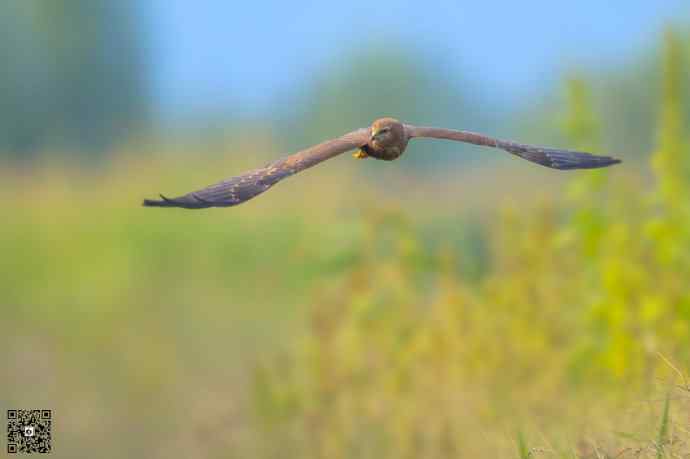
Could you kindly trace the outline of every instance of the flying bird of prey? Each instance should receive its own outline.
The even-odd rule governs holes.
[[[143,205],[155,207],[177,207],[191,209],[234,206],[242,203],[269,189],[281,180],[350,150],[357,150],[353,157],[362,159],[370,157],[391,162],[402,155],[411,139],[416,138],[431,138],[452,140],[501,149],[526,160],[554,169],[564,170],[600,168],[620,163],[618,159],[581,152],[540,147],[502,140],[471,132],[431,127],[420,127],[404,123],[392,118],[382,118],[377,120],[368,128],[361,128],[334,139],[329,140],[273,162],[265,166],[228,179],[202,189],[174,198],[168,198],[162,195],[160,200],[144,200]]]

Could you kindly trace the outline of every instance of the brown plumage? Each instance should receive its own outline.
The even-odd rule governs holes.
[[[378,159],[390,161],[397,159],[405,150],[410,139],[418,137],[445,139],[498,148],[522,158],[549,168],[562,170],[598,168],[620,163],[618,159],[581,152],[540,147],[492,138],[472,132],[430,127],[419,127],[402,123],[392,118],[382,118],[377,120],[368,128],[361,128],[335,139],[329,140],[273,162],[261,168],[255,169],[194,192],[175,198],[167,198],[161,194],[161,200],[144,200],[143,206],[166,207],[178,207],[192,209],[233,206],[246,201],[265,191],[283,179],[347,151],[357,149],[356,158],[372,157]]]

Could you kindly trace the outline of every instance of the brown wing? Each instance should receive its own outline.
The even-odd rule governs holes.
[[[583,152],[548,148],[524,144],[492,138],[472,132],[430,127],[420,127],[409,125],[404,125],[409,138],[418,137],[423,137],[454,140],[484,146],[499,148],[527,160],[550,168],[563,170],[580,169],[587,169],[604,167],[619,163],[621,160],[606,156],[598,156]]]
[[[369,138],[369,129],[362,128],[335,139],[329,140],[294,154],[273,162],[261,168],[249,171],[241,175],[233,177],[202,189],[176,198],[168,198],[162,195],[160,200],[144,200],[143,205],[155,207],[178,207],[192,209],[235,206],[250,199],[267,190],[281,180],[340,154],[365,145]]]

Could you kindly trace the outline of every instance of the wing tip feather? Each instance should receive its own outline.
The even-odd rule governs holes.
[[[271,162],[265,167],[253,170],[207,187],[199,191],[190,193],[174,198],[168,198],[161,194],[159,199],[144,199],[141,204],[145,207],[177,207],[191,209],[198,209],[214,207],[229,207],[244,203],[267,190],[283,179],[347,151],[364,145],[368,140],[369,128],[361,128],[337,138],[331,139],[288,156]]]
[[[160,195],[161,200],[149,199],[144,199],[142,203],[143,207],[172,207],[192,209],[201,208],[212,207],[214,203],[202,199],[194,194],[191,195],[194,201],[190,201],[187,196],[176,198],[169,198],[161,194]]]
[[[141,206],[148,207],[169,207],[174,206],[173,201],[164,196],[165,195],[160,194],[160,200],[152,199],[144,199]]]

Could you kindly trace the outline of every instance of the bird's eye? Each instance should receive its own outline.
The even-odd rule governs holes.
[[[388,127],[383,127],[385,128],[381,128],[378,132],[379,134],[383,134],[389,132],[390,130],[390,128]]]

